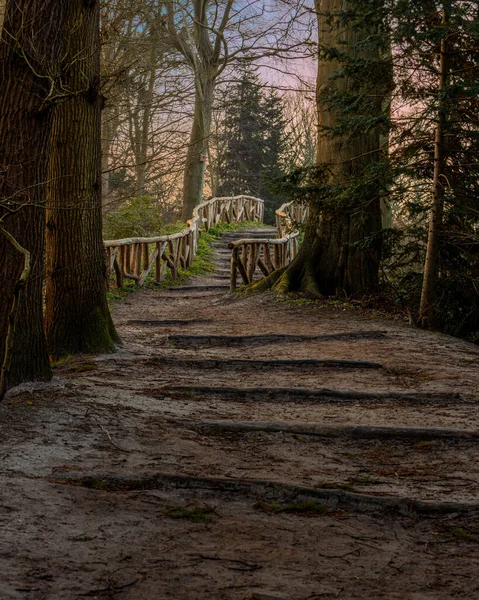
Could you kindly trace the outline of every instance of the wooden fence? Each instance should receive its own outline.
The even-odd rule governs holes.
[[[233,290],[237,288],[238,272],[245,285],[252,283],[258,270],[265,278],[274,271],[289,264],[297,256],[299,245],[299,232],[296,228],[297,223],[305,223],[309,215],[309,206],[303,203],[288,202],[282,205],[276,212],[276,222],[278,233],[278,238],[248,239],[242,239],[231,243],[227,246],[232,250],[230,276],[230,289]]]
[[[109,273],[115,273],[117,287],[122,287],[126,279],[132,279],[141,287],[154,266],[155,283],[161,283],[167,271],[176,279],[180,268],[189,268],[197,251],[199,237],[203,231],[208,231],[220,222],[232,223],[244,221],[252,221],[263,222],[264,204],[263,200],[249,196],[243,196],[214,198],[195,207],[192,218],[187,223],[187,227],[176,234],[144,238],[133,238],[105,241]]]
[[[296,224],[305,224],[309,216],[309,203],[291,201],[293,202],[283,204],[275,213],[276,224],[278,231],[278,238],[282,238],[296,231]]]

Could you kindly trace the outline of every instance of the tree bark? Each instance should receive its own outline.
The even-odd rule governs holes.
[[[368,245],[367,250],[358,248],[361,243],[381,229],[380,195],[379,190],[366,201],[351,194],[346,205],[336,206],[330,204],[320,209],[312,207],[310,222],[306,229],[304,240],[298,256],[275,284],[277,291],[303,291],[314,294],[347,296],[366,293],[377,287],[380,250],[378,243]],[[341,60],[328,58],[318,61],[317,96],[318,119],[320,124],[317,152],[317,165],[330,165],[332,183],[342,184],[362,174],[369,165],[379,160],[381,149],[380,131],[375,130],[355,135],[353,142],[346,135],[328,133],[340,124],[341,116],[329,100],[324,100],[327,96],[357,93],[357,84],[349,75],[339,74],[344,65]],[[350,20],[345,23],[330,24],[329,15],[345,14],[354,7],[354,2],[343,0],[317,0],[318,30],[322,46],[335,49],[356,59],[380,60],[380,51],[360,43],[376,32],[376,25],[366,21]],[[379,116],[386,91],[378,89],[369,95],[368,102]]]
[[[46,0],[39,5],[35,0],[17,0],[7,4],[2,38],[0,44],[0,217],[6,230],[31,255],[31,269],[26,285],[19,294],[13,331],[12,356],[8,371],[7,388],[26,381],[50,379],[51,373],[43,327],[42,290],[44,266],[45,224],[45,189],[47,177],[47,150],[52,118],[52,101],[57,89],[53,87],[57,57],[60,52],[61,35],[66,3],[58,0]],[[0,281],[2,292],[0,296],[0,364],[3,364],[9,317],[15,297],[15,288],[23,268],[24,258],[4,235],[0,235]]]
[[[112,106],[102,110],[102,128],[101,135],[102,157],[102,204],[104,209],[107,209],[109,203],[110,185],[110,165],[112,141],[117,133],[119,123],[118,106]]]
[[[30,274],[30,261],[31,257],[29,251],[22,247],[12,235],[6,231],[0,220],[0,232],[10,243],[15,249],[19,253],[23,256],[23,268],[19,279],[15,284],[13,292],[13,300],[8,319],[8,324],[5,339],[3,360],[0,370],[0,402],[4,400],[5,395],[8,390],[8,386],[11,366],[13,355],[13,349],[15,338],[15,331],[17,323],[17,316],[21,298],[21,293],[23,289],[28,281]]]
[[[435,315],[435,305],[437,294],[437,284],[439,275],[440,257],[440,241],[443,217],[443,203],[445,192],[445,168],[446,162],[445,139],[445,132],[447,125],[447,109],[445,93],[448,84],[449,70],[449,63],[447,43],[445,36],[441,41],[440,50],[439,99],[438,114],[435,134],[434,151],[433,198],[428,230],[428,237],[424,270],[423,283],[419,313],[419,325],[424,328],[434,327]],[[443,8],[442,15],[442,26],[447,26],[449,19],[449,12]]]
[[[47,197],[47,261],[46,312],[45,321],[48,345],[51,355],[56,358],[70,354],[109,352],[114,351],[119,339],[110,316],[106,295],[106,263],[102,237],[101,200],[101,110],[102,99],[99,89],[100,78],[99,5],[98,1],[69,0],[62,57],[62,79],[68,97],[55,108],[50,151],[49,183]]]
[[[1,38],[3,30],[4,21],[5,17],[6,4],[6,0],[0,0],[0,38]]]
[[[197,76],[195,95],[194,116],[186,160],[183,191],[183,202],[182,217],[185,222],[191,218],[194,207],[203,201],[203,191],[205,176],[207,152],[208,148],[211,123],[214,86],[215,78],[206,74]]]

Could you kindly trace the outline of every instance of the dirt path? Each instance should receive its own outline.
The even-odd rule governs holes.
[[[125,346],[114,356],[76,358],[59,368],[53,384],[13,389],[0,416],[1,455],[0,520],[0,599],[45,599],[96,598],[201,600],[348,599],[421,599],[479,598],[479,426],[479,347],[439,334],[412,330],[400,320],[357,309],[316,302],[278,301],[270,295],[234,300],[225,295],[228,284],[227,239],[266,234],[263,230],[230,234],[217,247],[217,270],[213,277],[193,279],[189,286],[162,292],[142,290],[114,308],[115,319]]]

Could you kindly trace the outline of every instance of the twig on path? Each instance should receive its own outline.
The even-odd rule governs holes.
[[[129,453],[132,451],[130,450],[124,449],[114,442],[109,432],[101,423],[98,419],[95,419],[98,424],[102,430],[103,430],[111,444],[118,450],[124,453]]]
[[[340,559],[344,559],[347,556],[349,556],[353,554],[357,556],[360,556],[360,552],[359,548],[354,550],[350,551],[343,554],[329,554],[321,553],[316,551],[315,554],[324,558]]]
[[[238,566],[228,566],[227,568],[234,570],[246,571],[250,571],[262,569],[263,566],[253,562],[245,561],[237,559],[233,559],[216,556],[210,556],[199,553],[190,556],[195,556],[203,560],[208,560],[226,562],[231,563]]]

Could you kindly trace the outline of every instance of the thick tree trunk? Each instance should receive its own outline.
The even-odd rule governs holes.
[[[435,315],[434,311],[437,294],[437,284],[439,275],[440,243],[443,215],[443,201],[446,189],[445,185],[446,181],[444,172],[446,163],[445,138],[445,132],[447,124],[447,110],[445,92],[448,84],[449,66],[447,41],[445,37],[441,40],[440,55],[439,108],[435,134],[434,153],[433,198],[428,230],[428,238],[419,315],[419,323],[421,327],[426,328],[434,326]],[[449,19],[448,11],[443,10],[442,26],[446,26]]]
[[[203,190],[205,175],[207,152],[211,125],[214,84],[214,78],[207,75],[197,76],[195,98],[194,115],[190,140],[187,153],[183,189],[183,200],[182,217],[184,221],[191,219],[193,208],[203,201]]]
[[[17,322],[17,317],[21,299],[21,294],[30,276],[30,258],[31,260],[30,252],[19,244],[17,240],[5,229],[0,220],[0,234],[9,241],[16,251],[22,255],[23,259],[23,268],[19,279],[15,284],[13,292],[13,299],[10,311],[8,317],[8,324],[5,338],[3,358],[0,369],[0,402],[4,400],[5,395],[8,390],[15,338],[15,333]]]
[[[364,198],[355,198],[352,192],[346,204],[325,206],[319,212],[313,206],[311,221],[305,233],[305,238],[298,256],[276,284],[276,288],[282,291],[305,291],[318,294],[347,296],[364,293],[377,287],[380,251],[378,244],[368,245],[367,249],[357,247],[365,240],[381,229],[380,195],[378,190],[365,202]],[[326,98],[357,93],[357,83],[345,74],[338,75],[343,66],[339,59],[318,61],[317,103],[320,128],[318,140],[317,165],[326,164],[330,166],[332,183],[342,184],[362,174],[369,165],[379,160],[381,149],[379,131],[357,134],[353,140],[344,135],[327,133],[340,124],[341,118],[339,113]],[[360,43],[375,33],[375,25],[365,21],[350,21],[331,24],[327,14],[337,15],[342,11],[353,9],[353,2],[342,0],[317,0],[319,38],[323,47],[336,48],[354,58],[380,60],[379,50]],[[369,107],[373,106],[376,114],[380,114],[383,98],[386,92],[378,89],[368,97]]]
[[[102,241],[101,196],[101,126],[100,119],[102,99],[99,90],[99,3],[95,1],[69,0],[63,52],[63,84],[69,94],[68,98],[55,108],[51,144],[51,152],[47,201],[47,254],[46,329],[48,345],[52,356],[57,357],[81,352],[92,353],[113,351],[119,340],[109,312],[106,296],[106,270],[105,253]]]
[[[25,381],[50,379],[51,373],[43,328],[42,289],[44,266],[45,220],[45,185],[47,178],[47,149],[51,123],[51,105],[48,98],[51,89],[48,74],[55,72],[54,65],[60,50],[61,33],[65,4],[56,0],[46,0],[39,5],[35,0],[17,0],[8,3],[0,49],[0,218],[4,217],[4,227],[31,255],[31,269],[26,285],[20,292],[14,331],[11,362],[8,375],[7,388]],[[18,252],[5,236],[0,235],[0,364],[3,364],[9,315],[14,299],[14,289],[24,265],[24,256]],[[9,210],[15,212],[7,216]]]
[[[0,39],[2,35],[4,21],[5,17],[6,4],[6,0],[0,0]]]

